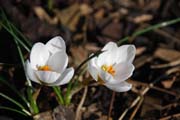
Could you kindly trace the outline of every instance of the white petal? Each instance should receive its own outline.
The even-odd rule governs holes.
[[[131,89],[132,85],[126,82],[120,82],[122,83],[114,84],[105,84],[105,86],[114,91],[119,92],[123,92],[127,91]]]
[[[50,40],[46,43],[46,46],[51,53],[53,54],[57,52],[58,51],[66,51],[66,48],[65,43],[62,37],[58,36],[56,37],[55,37]]]
[[[114,77],[115,81],[111,81],[112,84],[118,83],[128,79],[131,75],[132,76],[134,69],[134,65],[130,63],[124,62],[126,63],[120,63],[115,66],[114,65],[115,72],[115,76]]]
[[[47,63],[47,65],[51,67],[52,71],[57,71],[55,72],[62,73],[64,71],[67,66],[68,62],[68,58],[67,54],[63,51],[59,51],[57,52],[50,57]]]
[[[135,57],[136,49],[134,45],[122,45],[124,46],[120,46],[118,49],[118,57],[116,63],[125,62],[127,62],[132,63]]]
[[[88,63],[88,70],[91,75],[93,78],[94,79],[97,81],[98,79],[98,71],[96,67],[97,67],[96,63],[97,59],[97,57],[95,57],[91,59]]]
[[[72,78],[74,74],[74,70],[71,66],[71,68],[69,68],[65,70],[57,81],[51,84],[50,85],[50,86],[54,86],[63,85],[69,83],[69,82]]]
[[[36,71],[35,73],[40,81],[43,83],[49,85],[47,84],[53,83],[59,79],[60,75],[60,73],[49,71]]]
[[[118,56],[117,55],[117,51],[115,47],[114,49],[113,49],[109,51],[105,51],[98,56],[97,64],[100,68],[102,65],[107,65],[107,66],[111,65],[115,63]]]
[[[37,66],[44,66],[49,58],[49,52],[45,46],[44,44],[40,43],[36,43],[32,48],[30,55],[30,62],[33,69],[37,69]]]
[[[98,56],[98,61],[97,62],[98,66],[102,67],[100,66],[105,65],[111,65],[115,63],[117,59],[118,55],[118,49],[117,44],[113,42],[110,42],[106,44],[102,50],[103,51],[105,51]]]
[[[109,42],[103,47],[102,51],[110,50],[114,48],[117,48],[117,44],[113,42]]]
[[[27,77],[31,80],[35,82],[40,84],[40,83],[37,78],[35,74],[33,69],[32,69],[30,64],[28,59],[25,64],[25,72]]]

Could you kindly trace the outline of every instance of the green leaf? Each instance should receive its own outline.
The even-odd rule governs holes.
[[[0,110],[1,109],[12,111],[20,114],[24,116],[28,116],[29,115],[19,110],[17,110],[13,108],[2,106],[0,106]]]
[[[21,95],[19,91],[12,85],[7,82],[4,78],[0,76],[0,82],[1,82],[7,86],[14,92],[19,96],[17,97],[19,97],[25,102],[28,107],[29,105],[29,103],[25,97]]]

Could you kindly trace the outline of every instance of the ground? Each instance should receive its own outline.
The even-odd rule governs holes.
[[[110,90],[104,86],[99,86],[86,71],[77,79],[81,85],[81,83],[85,84],[89,83],[89,87],[81,87],[80,85],[74,90],[71,107],[73,111],[66,110],[72,114],[78,116],[77,120],[116,120],[120,119],[127,120],[131,119],[139,120],[143,119],[152,120],[158,119],[165,120],[176,120],[180,119],[180,108],[179,101],[180,90],[179,86],[180,82],[180,23],[176,22],[167,26],[169,23],[160,24],[160,23],[180,18],[180,1],[176,0],[169,0],[167,1],[161,0],[98,0],[94,1],[90,0],[34,0],[33,2],[30,0],[0,0],[0,6],[6,15],[9,21],[21,31],[31,44],[38,42],[46,43],[50,39],[55,36],[59,35],[63,37],[67,46],[67,52],[69,56],[69,64],[76,68],[92,53],[96,52],[101,49],[104,45],[110,41],[117,42],[122,44],[134,44],[137,50],[134,62],[135,70],[132,76],[128,81],[133,84],[132,90],[126,92],[118,93]],[[0,77],[2,77],[11,84],[15,86],[20,92],[24,93],[25,86],[25,76],[17,48],[12,36],[9,32],[5,30],[3,26],[0,26]],[[55,95],[50,87],[43,86],[37,100],[41,113],[54,109],[58,110]],[[23,116],[16,113],[3,110],[0,110],[0,119],[4,120],[7,119],[19,120],[32,118]],[[19,98],[4,84],[0,83],[1,92],[5,93],[20,102]],[[0,105],[8,105],[16,108],[17,107],[3,98],[0,98]],[[143,30],[159,23],[161,26],[147,32]],[[24,57],[26,60],[30,54],[22,47]],[[33,82],[34,89],[36,90],[41,86]],[[62,86],[63,92],[67,91],[66,86]],[[67,113],[60,113],[65,116]],[[143,32],[141,35],[137,31]],[[55,117],[56,120],[61,118]],[[67,120],[74,118],[66,118]]]

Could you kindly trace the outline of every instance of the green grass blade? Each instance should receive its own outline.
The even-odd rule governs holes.
[[[20,56],[21,62],[24,68],[25,64],[25,63],[22,51],[21,50],[20,45],[25,48],[29,53],[30,51],[30,50],[26,44],[15,34],[20,32],[14,27],[16,26],[14,26],[9,22],[8,21],[8,20],[5,14],[2,11],[2,17],[5,22],[4,23],[0,22],[1,25],[14,37],[14,42],[15,42]],[[35,100],[33,99],[32,94],[33,94],[32,89],[32,85],[30,80],[26,77],[28,85],[28,90],[27,88],[28,95],[28,99],[30,102],[30,109],[34,114],[35,112],[35,114],[39,112],[39,110]],[[24,37],[22,36],[24,35],[20,34],[21,37]],[[29,46],[31,46],[30,44]]]
[[[23,33],[19,31],[21,30],[19,30],[14,26],[16,25],[14,25],[8,21],[12,27],[14,31],[18,33],[22,38],[22,40],[24,40],[29,47],[32,47],[32,43],[28,41],[28,39],[22,34]]]
[[[32,45],[22,33],[10,22],[2,9],[1,10],[1,15],[2,21],[0,23],[15,39],[17,39],[20,44],[29,52],[30,52],[30,48],[29,50],[28,46],[31,47],[32,47]],[[16,33],[20,35],[22,37],[22,41],[19,37],[17,37]],[[22,42],[23,39],[26,43],[26,44]]]
[[[131,36],[127,36],[117,42],[118,45],[120,45],[124,42],[129,40],[129,38],[138,36],[146,33],[160,28],[165,27],[170,25],[175,24],[179,22],[180,22],[180,18],[176,18],[176,19],[171,20],[160,23],[153,25],[150,26],[144,29],[134,32]]]
[[[28,48],[28,46],[23,43],[17,36],[18,35],[15,35],[11,28],[9,28],[4,24],[1,22],[0,23],[4,29],[8,31],[14,38],[14,40],[15,38],[17,42],[18,40],[19,44],[21,44],[25,49],[26,50],[29,52],[30,52],[30,48]]]
[[[4,94],[0,92],[0,96],[8,100],[16,105],[22,109],[25,109],[24,106],[23,107],[20,103],[13,99]]]
[[[25,102],[28,107],[29,107],[29,103],[26,98],[22,96],[18,90],[12,85],[9,84],[4,78],[0,76],[0,82],[1,82],[7,86],[14,92],[15,92],[19,97],[20,98]]]
[[[32,92],[32,87],[31,89],[28,85],[27,91],[28,99],[30,100],[30,104],[32,108],[34,114],[35,114],[39,113],[39,109],[37,105],[36,100],[33,99]]]
[[[18,113],[22,115],[27,116],[27,114],[21,111],[17,110],[13,108],[2,106],[0,106],[0,109],[12,111]]]
[[[27,92],[29,101],[30,101],[30,105],[32,109],[30,109],[34,111],[32,112],[36,114],[39,113],[39,110],[35,100],[33,99],[32,94],[33,94],[32,89],[32,85],[30,80],[26,77],[28,84]],[[24,67],[25,65],[25,63],[24,58],[22,52],[18,43],[18,41],[14,40],[17,46],[18,51],[20,56],[21,61],[23,65]]]
[[[57,97],[59,103],[63,105],[65,104],[64,99],[63,97],[60,89],[59,86],[54,86],[52,87]]]

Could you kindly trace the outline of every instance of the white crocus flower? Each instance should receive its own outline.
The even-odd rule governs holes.
[[[88,63],[88,70],[93,78],[99,83],[104,85],[110,89],[115,91],[118,92],[123,92],[127,91],[131,89],[132,85],[124,81],[126,80],[131,76],[134,70],[134,66],[132,63],[134,59],[135,55],[136,49],[134,45],[124,45],[120,47],[118,47],[116,43],[112,42],[110,42],[106,44],[102,50],[104,52],[97,57],[92,58]]]
[[[68,83],[71,79],[74,73],[74,69],[71,67],[72,68],[67,68],[68,61],[68,57],[66,53],[66,48],[64,40],[60,37],[59,36],[53,38],[45,44],[39,42],[33,45],[30,55],[30,61],[28,60],[26,61],[25,68],[27,77],[31,80],[35,82],[40,84],[44,84],[48,86],[55,86],[62,85]]]

